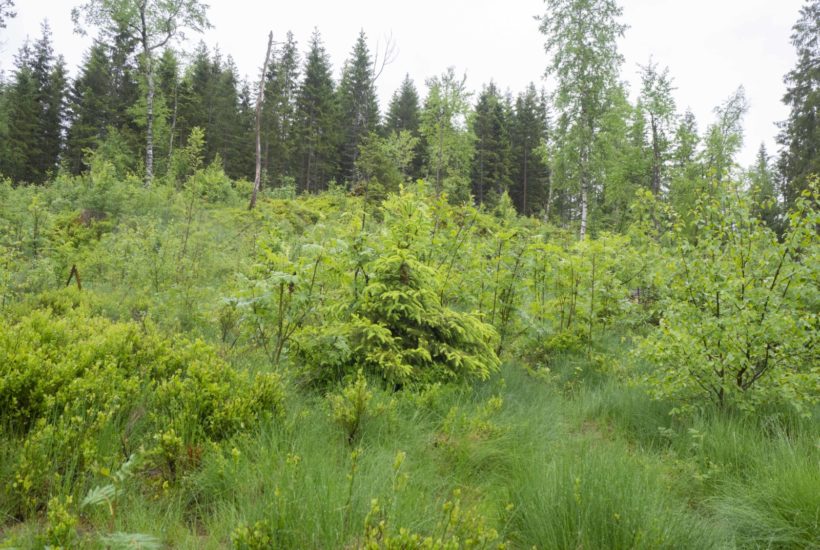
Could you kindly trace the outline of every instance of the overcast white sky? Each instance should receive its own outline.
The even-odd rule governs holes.
[[[205,42],[233,56],[242,75],[256,79],[264,54],[267,32],[272,29],[277,40],[292,29],[303,51],[314,27],[320,29],[337,75],[361,28],[366,32],[374,49],[377,41],[391,34],[399,50],[395,62],[387,67],[377,83],[383,106],[408,72],[424,94],[424,80],[454,65],[458,73],[466,72],[470,88],[478,89],[492,78],[501,88],[517,93],[531,81],[541,86],[547,60],[535,16],[543,12],[543,0],[300,0],[283,2],[244,0],[211,0],[210,19],[215,27],[204,35]],[[619,46],[626,59],[622,74],[630,82],[633,98],[639,85],[638,64],[645,64],[651,54],[658,63],[669,66],[677,88],[676,97],[680,111],[688,107],[696,114],[701,131],[712,120],[712,109],[743,84],[751,107],[746,119],[746,141],[740,162],[750,165],[761,142],[765,142],[771,154],[775,149],[776,122],[785,119],[788,111],[780,101],[784,92],[783,75],[793,67],[796,57],[788,38],[804,0],[620,0],[625,12],[622,21],[631,26]],[[12,70],[14,54],[26,37],[37,38],[41,21],[48,18],[53,30],[56,50],[63,55],[74,73],[90,40],[74,35],[69,10],[81,0],[16,0],[18,16],[0,31],[0,69]],[[192,49],[195,37],[186,47]]]

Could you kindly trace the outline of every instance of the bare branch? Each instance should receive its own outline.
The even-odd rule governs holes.
[[[383,53],[378,40],[374,51],[372,75],[374,84],[377,81],[387,65],[391,64],[397,59],[399,51],[391,33],[385,37],[385,45]]]

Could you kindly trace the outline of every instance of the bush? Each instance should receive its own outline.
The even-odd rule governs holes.
[[[666,259],[661,269],[667,273],[660,326],[641,342],[638,354],[656,366],[645,378],[656,398],[673,398],[683,409],[696,407],[709,400],[721,406],[731,405],[748,411],[770,402],[788,403],[806,415],[811,414],[811,406],[819,401],[820,373],[815,352],[818,330],[818,244],[816,229],[820,223],[820,211],[815,210],[819,194],[804,197],[791,217],[791,224],[782,241],[751,214],[751,206],[746,199],[727,188],[722,196],[704,197],[698,205],[695,228],[673,225],[670,239],[675,255]]]
[[[398,248],[374,261],[372,275],[349,319],[342,323],[332,324],[319,331],[305,331],[297,341],[297,356],[313,380],[326,382],[362,369],[367,373],[381,378],[389,385],[399,388],[405,385],[487,378],[498,369],[500,361],[492,345],[497,337],[494,329],[474,315],[443,307],[435,290],[436,271],[421,263],[407,250]]]
[[[149,325],[115,323],[88,315],[81,307],[59,317],[48,311],[35,311],[15,323],[0,321],[0,428],[19,445],[12,479],[2,479],[0,496],[15,500],[18,513],[41,509],[58,487],[73,492],[100,467],[116,463],[121,457],[143,449],[149,457],[162,456],[171,472],[159,472],[165,480],[175,481],[182,473],[176,464],[194,465],[206,446],[254,428],[261,418],[282,416],[284,392],[281,380],[274,374],[259,374],[252,377],[234,370],[217,356],[215,349],[201,342],[165,338]]]

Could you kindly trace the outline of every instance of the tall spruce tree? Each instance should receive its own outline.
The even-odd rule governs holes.
[[[543,155],[539,151],[546,141],[548,128],[547,111],[546,103],[536,90],[535,85],[531,83],[524,92],[520,93],[516,99],[511,128],[512,162],[510,195],[518,211],[524,215],[528,215],[546,206],[549,171]]]
[[[472,117],[472,128],[475,139],[475,146],[472,162],[471,174],[473,195],[479,204],[488,203],[495,206],[503,193],[508,191],[512,183],[510,175],[511,165],[511,145],[509,127],[510,123],[504,103],[495,84],[491,83],[484,87],[478,98]]]
[[[200,43],[195,52],[192,63],[188,67],[179,87],[178,95],[177,134],[183,145],[194,128],[201,128],[205,133],[205,162],[211,162],[219,157],[227,174],[233,177],[250,177],[253,171],[252,148],[252,118],[250,114],[250,90],[246,91],[243,104],[241,84],[238,80],[236,66],[230,57],[224,61],[218,49],[212,56],[204,43]]]
[[[401,85],[393,94],[388,109],[384,127],[387,132],[407,130],[413,135],[417,135],[419,131],[420,119],[419,95],[413,81],[407,73]]]
[[[32,53],[30,44],[26,41],[15,56],[15,70],[6,94],[7,109],[6,118],[7,138],[0,145],[3,149],[0,159],[0,173],[17,183],[34,183],[36,175],[31,172],[37,153],[36,137],[38,128],[40,111],[37,100],[38,90],[32,67]]]
[[[318,30],[312,34],[304,68],[304,75],[297,98],[297,156],[299,164],[297,175],[297,189],[302,192],[315,192],[326,188],[331,179],[338,173],[338,150],[340,141],[339,110],[331,69],[330,61],[321,40]]]
[[[185,70],[178,91],[178,117],[177,146],[183,146],[194,127],[199,127],[207,133],[212,120],[213,102],[213,97],[215,93],[215,81],[217,72],[213,67],[209,50],[204,42],[200,42],[192,54],[192,58]]]
[[[788,119],[781,124],[781,131],[778,137],[780,148],[780,156],[778,165],[782,180],[781,191],[787,207],[791,207],[806,187],[811,176],[820,174],[820,0],[811,0],[801,9],[799,21],[794,25],[791,40],[797,52],[797,64],[784,78],[787,89],[782,101],[791,108]]]
[[[70,127],[68,131],[66,149],[66,167],[76,175],[85,169],[83,162],[87,151],[95,149],[99,139],[105,139],[109,126],[114,124],[111,97],[113,86],[112,69],[107,46],[96,40],[88,52],[78,75],[73,84],[69,95]]]
[[[234,60],[229,56],[223,64],[218,54],[214,61],[214,68],[217,74],[215,84],[212,109],[211,124],[206,130],[206,144],[211,158],[221,157],[226,174],[234,178],[252,178],[253,169],[252,112],[249,88],[244,90],[245,94],[243,99],[243,83],[239,81],[238,72]]]
[[[612,95],[611,90],[618,85],[619,68],[624,60],[617,48],[617,39],[625,33],[626,26],[618,22],[623,10],[612,0],[546,0],[547,10],[541,21],[540,29],[546,38],[545,50],[552,57],[546,73],[556,78],[557,84],[553,97],[554,106],[560,113],[558,138],[561,149],[570,148],[562,154],[573,167],[572,171],[565,170],[564,175],[570,179],[562,183],[573,187],[579,198],[580,238],[584,238],[587,232],[590,201],[596,193],[602,192],[603,180],[594,165],[597,154],[596,139],[611,103]]]
[[[157,93],[163,105],[165,117],[164,123],[167,133],[165,140],[157,144],[158,148],[159,164],[167,167],[171,160],[177,138],[177,132],[179,109],[179,96],[181,80],[180,70],[180,61],[172,48],[166,48],[158,59],[157,70]]]
[[[748,174],[749,188],[752,200],[752,214],[764,223],[771,229],[779,233],[782,229],[779,216],[780,212],[776,192],[776,177],[770,162],[770,158],[766,149],[765,144],[761,144],[754,164]]]
[[[84,33],[84,25],[97,26],[110,36],[125,32],[139,43],[141,51],[141,66],[145,81],[145,124],[146,130],[145,183],[150,186],[154,173],[154,104],[156,89],[155,57],[157,52],[165,48],[173,40],[183,34],[186,29],[200,32],[210,26],[207,17],[207,5],[197,0],[88,0],[85,4],[72,10],[72,17],[78,32]]]
[[[350,57],[344,67],[338,93],[343,137],[340,153],[340,180],[352,183],[357,182],[359,178],[355,168],[360,146],[366,137],[377,128],[379,120],[379,111],[374,79],[374,68],[366,40],[366,36],[362,30],[358,37]]]
[[[421,121],[420,101],[417,89],[412,79],[406,74],[401,86],[396,90],[391,98],[383,128],[384,134],[396,136],[406,131],[415,141],[412,158],[406,168],[408,178],[413,179],[421,178],[424,161],[424,147],[422,142],[420,129]]]
[[[36,140],[37,144],[32,171],[35,182],[44,182],[50,174],[55,172],[59,164],[64,142],[65,116],[67,77],[65,63],[61,55],[55,58],[52,42],[52,33],[46,21],[42,27],[42,37],[34,43],[32,62],[32,75],[35,81],[39,111]]]
[[[280,51],[275,53],[268,72],[262,116],[262,140],[263,170],[275,185],[282,185],[285,181],[296,176],[295,160],[296,100],[299,88],[299,70],[300,58],[293,32],[288,32],[285,42]]]
[[[33,45],[23,44],[15,60],[16,68],[12,82],[6,94],[7,108],[6,131],[7,135],[0,160],[0,171],[17,182],[42,183],[57,170],[64,143],[66,90],[67,80],[65,65],[61,57],[55,58],[48,23],[43,23],[41,36]]]

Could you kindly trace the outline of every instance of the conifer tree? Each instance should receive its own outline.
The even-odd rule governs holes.
[[[769,155],[764,144],[761,144],[754,165],[748,175],[750,192],[752,200],[752,214],[773,230],[780,233],[782,229],[779,217],[779,205],[777,200],[775,175],[771,165]]]
[[[106,46],[101,41],[95,41],[87,54],[79,75],[74,81],[69,94],[70,126],[68,131],[66,149],[66,167],[74,173],[80,173],[85,167],[83,163],[86,151],[94,149],[98,140],[105,139],[109,126],[114,124],[111,91],[113,87],[112,69]]]
[[[145,107],[146,135],[145,180],[146,186],[151,184],[154,173],[154,104],[156,89],[155,75],[156,77],[155,55],[187,29],[200,32],[210,26],[207,17],[207,5],[195,0],[88,0],[85,4],[72,10],[72,17],[78,32],[85,32],[80,22],[99,27],[108,35],[124,33],[139,42],[141,50],[141,65],[145,79]]]
[[[525,216],[538,210],[539,206],[546,206],[546,187],[549,176],[549,171],[542,154],[538,150],[544,145],[547,138],[547,117],[546,104],[537,92],[535,85],[531,83],[526,90],[517,96],[511,125],[512,165],[511,175],[513,180],[510,190],[511,197],[518,211]]]
[[[249,178],[253,174],[252,145],[252,112],[249,88],[244,89],[244,106],[243,102],[243,84],[239,81],[237,68],[230,55],[223,66],[217,55],[214,68],[217,72],[211,115],[211,124],[206,129],[206,141],[210,159],[221,157],[226,174],[234,178],[244,177]]]
[[[337,172],[338,161],[337,157],[340,140],[339,117],[339,110],[332,77],[330,61],[323,45],[318,30],[313,32],[305,62],[304,75],[297,98],[297,157],[299,164],[297,175],[297,190],[304,192],[315,192],[326,188],[329,182]]]
[[[511,183],[510,173],[511,157],[511,147],[509,131],[509,123],[503,101],[495,84],[491,82],[480,94],[472,117],[472,127],[475,138],[475,149],[472,161],[472,186],[474,197],[479,204],[486,202],[492,205],[496,204],[501,195],[509,190]]]
[[[13,80],[6,94],[8,103],[6,129],[8,135],[0,163],[0,171],[17,182],[42,183],[57,170],[63,148],[65,119],[66,70],[61,56],[55,59],[51,39],[51,30],[45,22],[42,27],[42,36],[31,46],[27,43],[21,48],[16,58],[16,69]]]
[[[379,111],[374,80],[373,64],[363,30],[358,37],[349,60],[345,64],[338,92],[340,108],[340,122],[344,133],[340,154],[340,181],[355,182],[360,178],[355,172],[355,167],[360,145],[369,134],[376,130],[379,120]]]
[[[179,110],[179,96],[181,80],[180,75],[180,63],[174,50],[166,47],[158,61],[157,68],[157,93],[163,104],[167,120],[164,121],[167,128],[167,139],[163,142],[158,144],[158,150],[165,154],[160,155],[160,162],[169,163],[172,156],[177,138],[177,126]]]
[[[178,118],[177,123],[179,127],[177,132],[178,146],[183,146],[192,129],[198,127],[205,131],[208,138],[208,131],[212,118],[212,107],[216,75],[207,46],[201,41],[193,53],[191,61],[185,70],[178,92]]]
[[[52,33],[46,21],[42,26],[42,37],[34,43],[32,54],[32,75],[36,88],[36,100],[38,104],[38,115],[37,132],[33,139],[36,144],[34,156],[31,160],[32,180],[41,184],[57,169],[63,146],[63,134],[65,123],[65,102],[67,79],[65,64],[61,55],[55,59],[52,42]]]
[[[179,87],[178,95],[177,134],[182,144],[194,128],[201,128],[205,133],[205,161],[209,163],[219,157],[227,174],[234,178],[251,177],[253,170],[253,128],[249,89],[245,91],[244,102],[235,64],[229,56],[224,62],[218,49],[212,56],[205,45],[200,43]]]
[[[282,185],[286,178],[294,178],[296,174],[294,155],[296,124],[296,100],[299,88],[299,70],[300,58],[293,32],[288,32],[280,52],[275,53],[268,72],[263,110],[263,168],[275,185]]]
[[[8,139],[1,145],[5,149],[0,159],[0,173],[17,183],[35,182],[32,170],[37,153],[36,135],[38,128],[40,111],[37,97],[39,92],[32,68],[32,52],[29,44],[25,43],[18,52],[15,58],[15,70],[12,81],[6,93],[7,106],[7,125]]]
[[[416,142],[413,153],[413,157],[407,167],[407,174],[409,178],[414,180],[422,177],[422,169],[424,161],[424,147],[421,138],[420,126],[421,122],[420,112],[420,102],[418,93],[414,83],[407,74],[398,90],[395,91],[391,99],[383,128],[384,134],[396,136],[406,131]]]
[[[407,73],[399,89],[394,92],[391,99],[388,110],[384,128],[388,132],[407,130],[414,135],[418,135],[420,123],[419,96],[414,83]]]
[[[779,169],[782,180],[781,189],[787,208],[792,206],[803,190],[807,189],[809,178],[820,173],[820,0],[809,0],[801,9],[800,18],[794,26],[791,41],[797,52],[797,64],[784,78],[787,89],[783,102],[791,108],[788,119],[781,124],[781,131],[777,140],[780,147]]]

